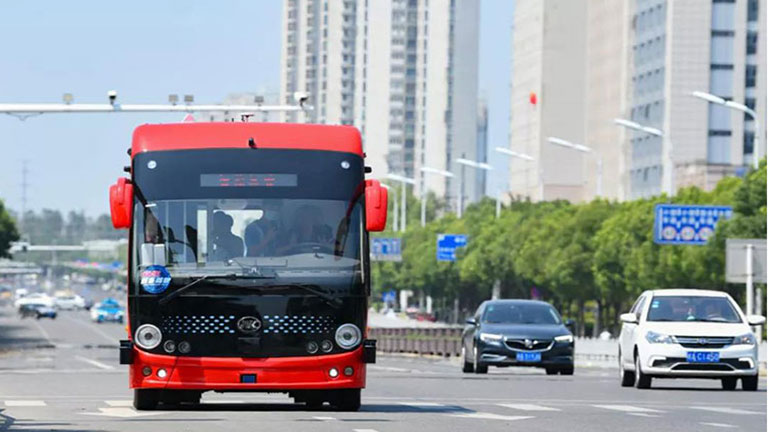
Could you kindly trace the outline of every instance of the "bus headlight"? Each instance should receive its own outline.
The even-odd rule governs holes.
[[[344,349],[350,349],[356,346],[361,342],[362,336],[360,329],[356,325],[349,323],[340,326],[335,333],[335,338],[337,345]]]
[[[135,342],[140,347],[148,350],[156,348],[161,343],[162,335],[159,329],[155,326],[151,324],[144,324],[138,328],[135,334]]]

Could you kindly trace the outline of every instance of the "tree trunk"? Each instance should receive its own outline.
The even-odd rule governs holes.
[[[579,300],[577,304],[578,308],[578,335],[583,338],[585,334],[585,324],[584,320],[585,314],[585,304],[584,300]]]

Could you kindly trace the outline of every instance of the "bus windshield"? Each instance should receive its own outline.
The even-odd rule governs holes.
[[[206,200],[164,200],[137,204],[136,242],[138,246],[138,269],[153,265],[164,265],[172,275],[237,274],[246,269],[269,267],[279,270],[318,268],[342,270],[354,270],[359,267],[362,233],[360,204],[350,205],[349,201],[325,199],[210,199]]]

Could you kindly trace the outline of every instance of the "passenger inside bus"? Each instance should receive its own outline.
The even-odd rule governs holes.
[[[233,258],[244,256],[244,244],[242,239],[236,235],[232,233],[233,219],[231,216],[221,211],[216,211],[213,216],[213,228],[212,232],[213,242],[213,252],[212,256],[214,261],[226,261]]]

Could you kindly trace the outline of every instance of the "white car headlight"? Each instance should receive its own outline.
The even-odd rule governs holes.
[[[651,343],[672,344],[677,342],[674,336],[667,335],[650,331],[646,332],[646,340]]]
[[[573,335],[569,334],[565,335],[563,335],[555,337],[554,340],[557,342],[561,342],[572,343],[574,339],[573,340]]]
[[[503,336],[498,334],[484,333],[480,333],[480,339],[485,342],[498,342],[502,340]]]
[[[135,334],[135,341],[138,346],[145,349],[153,349],[160,345],[162,339],[162,335],[159,329],[155,326],[151,324],[144,324],[138,328]]]
[[[734,338],[733,344],[736,345],[755,345],[756,341],[755,337],[752,333],[748,333]]]
[[[335,333],[335,341],[342,349],[350,349],[358,345],[362,339],[362,334],[360,330],[356,325],[349,323],[340,326]]]

